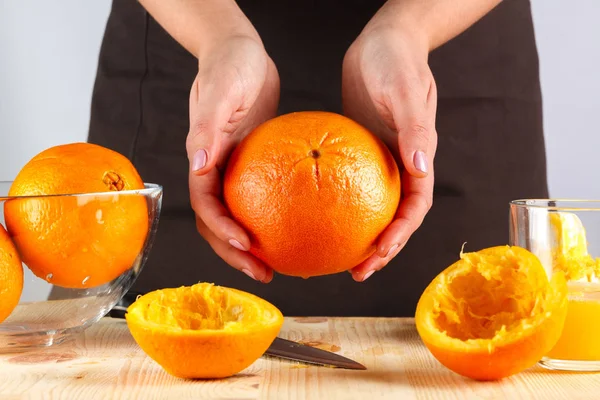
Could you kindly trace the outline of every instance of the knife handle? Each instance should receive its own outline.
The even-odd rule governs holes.
[[[113,318],[117,318],[124,319],[128,307],[135,302],[138,297],[144,295],[144,293],[132,291],[129,291],[123,296],[121,300],[118,301],[112,309],[108,311],[106,315]]]

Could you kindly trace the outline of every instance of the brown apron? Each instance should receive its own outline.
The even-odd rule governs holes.
[[[171,38],[144,10],[135,0],[115,0],[113,4],[102,46],[93,98],[89,141],[117,150],[131,158],[145,181],[162,184],[164,188],[164,206],[155,243],[147,263],[133,289],[143,291],[208,281],[253,292],[274,303],[287,315],[324,315],[413,316],[419,295],[434,276],[458,258],[461,246],[465,241],[467,251],[506,243],[508,238],[508,201],[514,198],[547,196],[546,167],[537,56],[529,0],[507,0],[464,33],[431,54],[430,62],[439,90],[437,121],[439,144],[437,155],[434,206],[405,248],[388,266],[364,283],[354,282],[348,273],[305,280],[277,275],[270,285],[254,282],[222,261],[196,231],[187,185],[188,162],[185,150],[185,140],[188,129],[188,92],[197,71],[197,61]],[[302,110],[325,110],[341,112],[341,63],[346,49],[383,2],[370,0],[286,1],[258,2],[247,0],[237,2],[256,27],[278,68],[281,79],[280,113]]]

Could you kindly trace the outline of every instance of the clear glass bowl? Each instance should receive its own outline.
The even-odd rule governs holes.
[[[162,200],[162,187],[155,184],[145,184],[145,189],[128,191],[29,197],[7,197],[11,182],[0,182],[0,222],[6,229],[5,208],[7,204],[16,205],[36,215],[56,217],[49,229],[58,229],[62,233],[63,243],[55,244],[69,250],[52,254],[54,265],[63,257],[64,262],[82,272],[93,264],[107,266],[106,270],[111,270],[110,260],[118,260],[122,267],[113,268],[116,273],[105,275],[95,285],[93,271],[82,280],[80,287],[66,287],[53,284],[52,273],[38,278],[23,261],[24,285],[19,304],[0,325],[0,353],[20,351],[57,344],[88,327],[108,313],[130,288],[140,273],[150,251],[158,224]],[[47,239],[29,234],[25,246],[18,246],[22,260],[44,260],[46,256],[40,249],[45,249],[50,244]],[[131,216],[126,207],[131,204],[146,205],[146,209],[138,207],[137,220],[132,229],[137,241],[128,248],[122,239],[129,235],[128,226]],[[69,237],[76,240],[77,244],[73,247],[63,242]],[[15,243],[21,239],[14,234],[16,229],[8,231]],[[74,264],[74,260],[85,260],[87,265]],[[108,245],[111,241],[118,244],[114,250]],[[143,219],[147,211],[147,220]]]

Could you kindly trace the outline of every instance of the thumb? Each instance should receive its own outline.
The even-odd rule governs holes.
[[[435,123],[436,101],[435,84],[433,83],[425,93],[415,93],[409,97],[405,97],[401,100],[392,102],[393,117],[396,130],[398,134],[398,147],[401,160],[404,167],[410,175],[421,178],[427,176],[430,172],[433,155],[428,153],[431,148],[431,143],[436,140]]]
[[[229,104],[223,99],[217,99],[205,90],[201,99],[197,93],[202,93],[196,80],[192,87],[192,92],[190,96],[190,128],[186,142],[186,148],[190,165],[191,172],[195,175],[204,175],[213,169],[219,160],[222,146],[222,132],[228,121],[231,114]]]
[[[191,171],[194,175],[204,175],[213,169],[218,161],[221,145],[221,138],[220,131],[214,122],[210,120],[210,115],[205,118],[199,119],[191,124],[186,143],[186,147]]]
[[[424,177],[428,175],[430,161],[427,152],[429,140],[430,132],[423,124],[409,121],[405,122],[401,121],[397,124],[399,153],[404,167],[410,175],[417,177]]]

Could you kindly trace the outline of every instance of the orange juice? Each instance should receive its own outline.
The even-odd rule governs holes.
[[[568,310],[566,319],[562,334],[558,342],[546,357],[561,360],[588,361],[596,361],[600,360],[600,284],[596,283],[578,282],[571,282],[569,285],[569,297]]]

